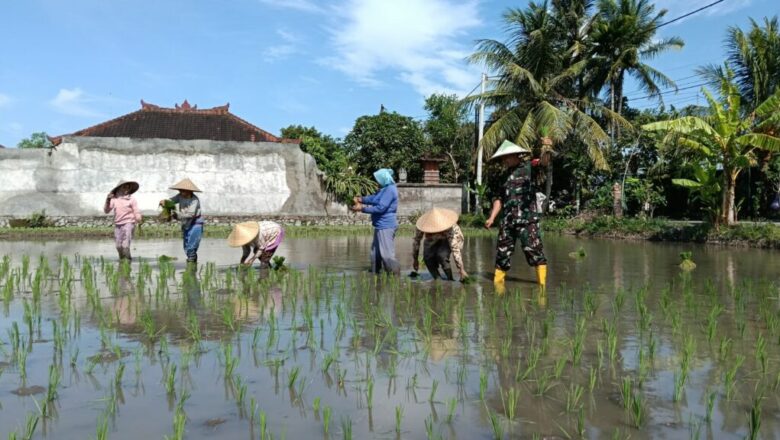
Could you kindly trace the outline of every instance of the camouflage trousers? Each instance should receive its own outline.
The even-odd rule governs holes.
[[[543,247],[540,235],[539,226],[537,222],[532,222],[521,224],[509,225],[502,223],[499,230],[496,257],[496,267],[504,271],[508,271],[511,266],[511,257],[515,250],[516,242],[519,238],[528,265],[534,267],[546,264],[547,261],[543,251]]]

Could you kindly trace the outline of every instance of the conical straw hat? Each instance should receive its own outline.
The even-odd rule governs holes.
[[[514,154],[531,154],[531,151],[527,148],[521,147],[507,140],[505,140],[496,151],[492,156],[490,160],[495,159],[499,157]]]
[[[202,192],[189,178],[185,178],[179,182],[174,185],[170,187],[170,189],[177,190],[184,190],[194,192]]]
[[[457,223],[459,216],[456,212],[448,209],[435,207],[418,218],[416,226],[419,230],[425,233],[436,233],[444,231],[450,228]]]
[[[235,225],[228,238],[228,244],[232,247],[237,247],[245,245],[252,241],[258,234],[259,230],[259,226],[257,222],[243,222]]]
[[[138,183],[134,181],[130,181],[120,180],[118,184],[109,192],[115,195],[119,188],[126,185],[128,188],[128,194],[132,194],[136,192],[139,188],[139,184]]]

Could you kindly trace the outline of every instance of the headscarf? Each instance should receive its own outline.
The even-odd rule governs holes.
[[[393,169],[384,168],[378,170],[373,174],[375,179],[380,185],[380,187],[385,187],[391,185],[395,183],[393,179]]]

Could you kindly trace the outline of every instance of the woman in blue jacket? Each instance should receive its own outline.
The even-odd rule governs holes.
[[[354,199],[355,204],[352,208],[353,211],[361,212],[370,214],[374,231],[371,253],[371,271],[378,274],[383,265],[386,271],[398,275],[400,274],[400,266],[395,257],[394,239],[398,225],[396,215],[398,204],[398,192],[393,177],[393,170],[384,168],[375,172],[374,176],[380,187],[379,191],[370,196],[358,197]]]

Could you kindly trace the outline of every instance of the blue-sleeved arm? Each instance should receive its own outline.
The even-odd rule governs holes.
[[[382,193],[381,189],[380,191],[372,195],[365,196],[361,197],[361,203],[368,205],[373,205],[377,204],[380,197]]]
[[[382,191],[373,197],[373,201],[366,205],[364,201],[364,206],[362,210],[363,213],[374,214],[380,214],[386,212],[390,206],[393,198],[393,195],[392,191]]]

